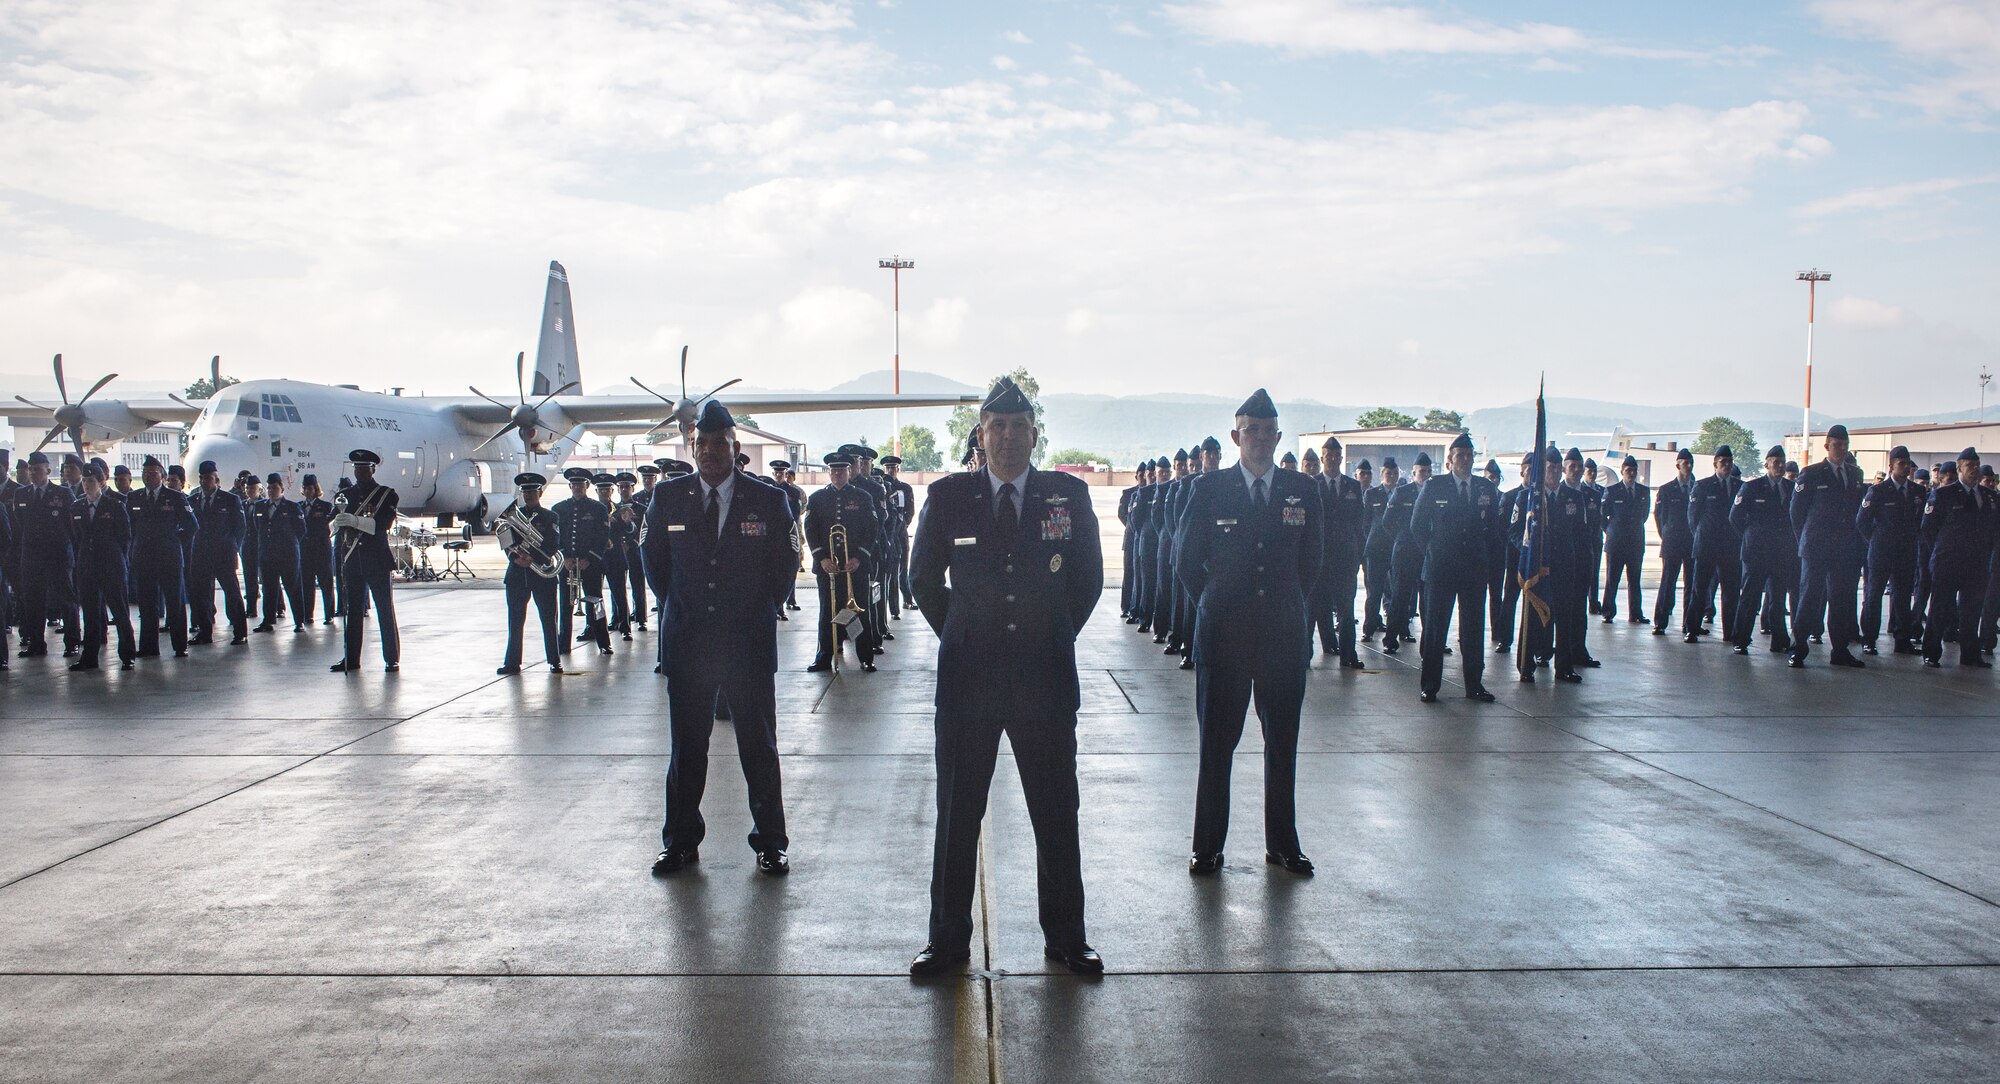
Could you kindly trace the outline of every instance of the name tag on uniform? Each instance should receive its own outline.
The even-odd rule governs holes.
[[[1217,526],[1229,527],[1237,524],[1239,520],[1232,518],[1226,519],[1217,519],[1215,522]]]
[[[687,530],[686,525],[680,524],[668,524],[665,529],[669,532],[681,532]]]
[[[954,546],[964,546],[975,545],[977,541],[977,537],[962,537],[953,539]]]
[[[1284,525],[1302,527],[1306,522],[1306,510],[1299,506],[1287,506],[1281,510],[1281,520]]]

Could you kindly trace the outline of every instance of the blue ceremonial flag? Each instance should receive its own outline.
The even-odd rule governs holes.
[[[1519,565],[1515,572],[1520,589],[1521,607],[1521,625],[1517,641],[1517,671],[1524,678],[1531,678],[1535,665],[1535,645],[1547,642],[1552,618],[1545,508],[1546,498],[1545,484],[1547,429],[1543,381],[1537,388],[1535,435],[1527,478],[1526,526]]]

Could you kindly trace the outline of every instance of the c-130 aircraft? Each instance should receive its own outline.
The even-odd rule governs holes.
[[[704,401],[737,382],[732,380],[701,396],[686,394],[686,350],[682,353],[680,398],[664,396],[633,379],[645,395],[576,395],[581,376],[568,275],[560,263],[550,262],[536,360],[531,374],[524,372],[524,355],[517,356],[517,396],[511,404],[470,388],[471,396],[395,395],[297,380],[257,379],[229,385],[203,401],[91,399],[115,374],[100,379],[77,403],[68,403],[59,354],[55,369],[63,404],[52,408],[15,397],[32,409],[9,408],[9,416],[47,419],[53,424],[42,445],[66,435],[81,456],[92,444],[109,444],[162,423],[190,424],[187,465],[213,460],[226,481],[245,468],[260,477],[273,471],[292,477],[316,472],[330,490],[353,448],[367,448],[382,457],[376,479],[398,491],[403,515],[461,517],[477,531],[513,497],[512,477],[524,468],[558,472],[588,425],[630,432],[636,423],[691,428]],[[956,405],[980,400],[976,395],[913,396],[797,393],[735,396],[728,401],[734,413],[755,414]],[[219,359],[212,362],[212,377],[219,377]]]

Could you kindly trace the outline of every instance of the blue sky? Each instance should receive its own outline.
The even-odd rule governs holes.
[[[1924,413],[1968,406],[2000,339],[1991,329],[2000,100],[2000,8],[1967,0],[1829,0],[1751,5],[1445,4],[1327,0],[1192,0],[1163,4],[740,4],[687,0],[622,10],[520,3],[21,4],[0,14],[0,372],[31,372],[60,349],[78,370],[191,379],[214,352],[236,376],[318,376],[446,391],[499,378],[532,336],[543,265],[555,257],[571,270],[588,385],[658,379],[686,341],[699,372],[769,387],[822,388],[887,363],[889,290],[874,260],[895,252],[918,260],[905,280],[904,362],[970,381],[1025,363],[1053,390],[1238,392],[1261,383],[1282,398],[1440,403],[1465,409],[1521,400],[1543,370],[1556,394],[1649,402],[1797,398],[1803,362],[1804,267],[1825,266],[1814,402],[1835,414]]]

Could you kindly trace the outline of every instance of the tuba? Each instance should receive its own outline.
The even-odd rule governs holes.
[[[540,530],[519,508],[518,503],[511,504],[494,519],[493,529],[496,540],[510,558],[523,557],[528,560],[527,568],[542,579],[555,579],[562,564],[562,552],[546,550],[547,541]]]

